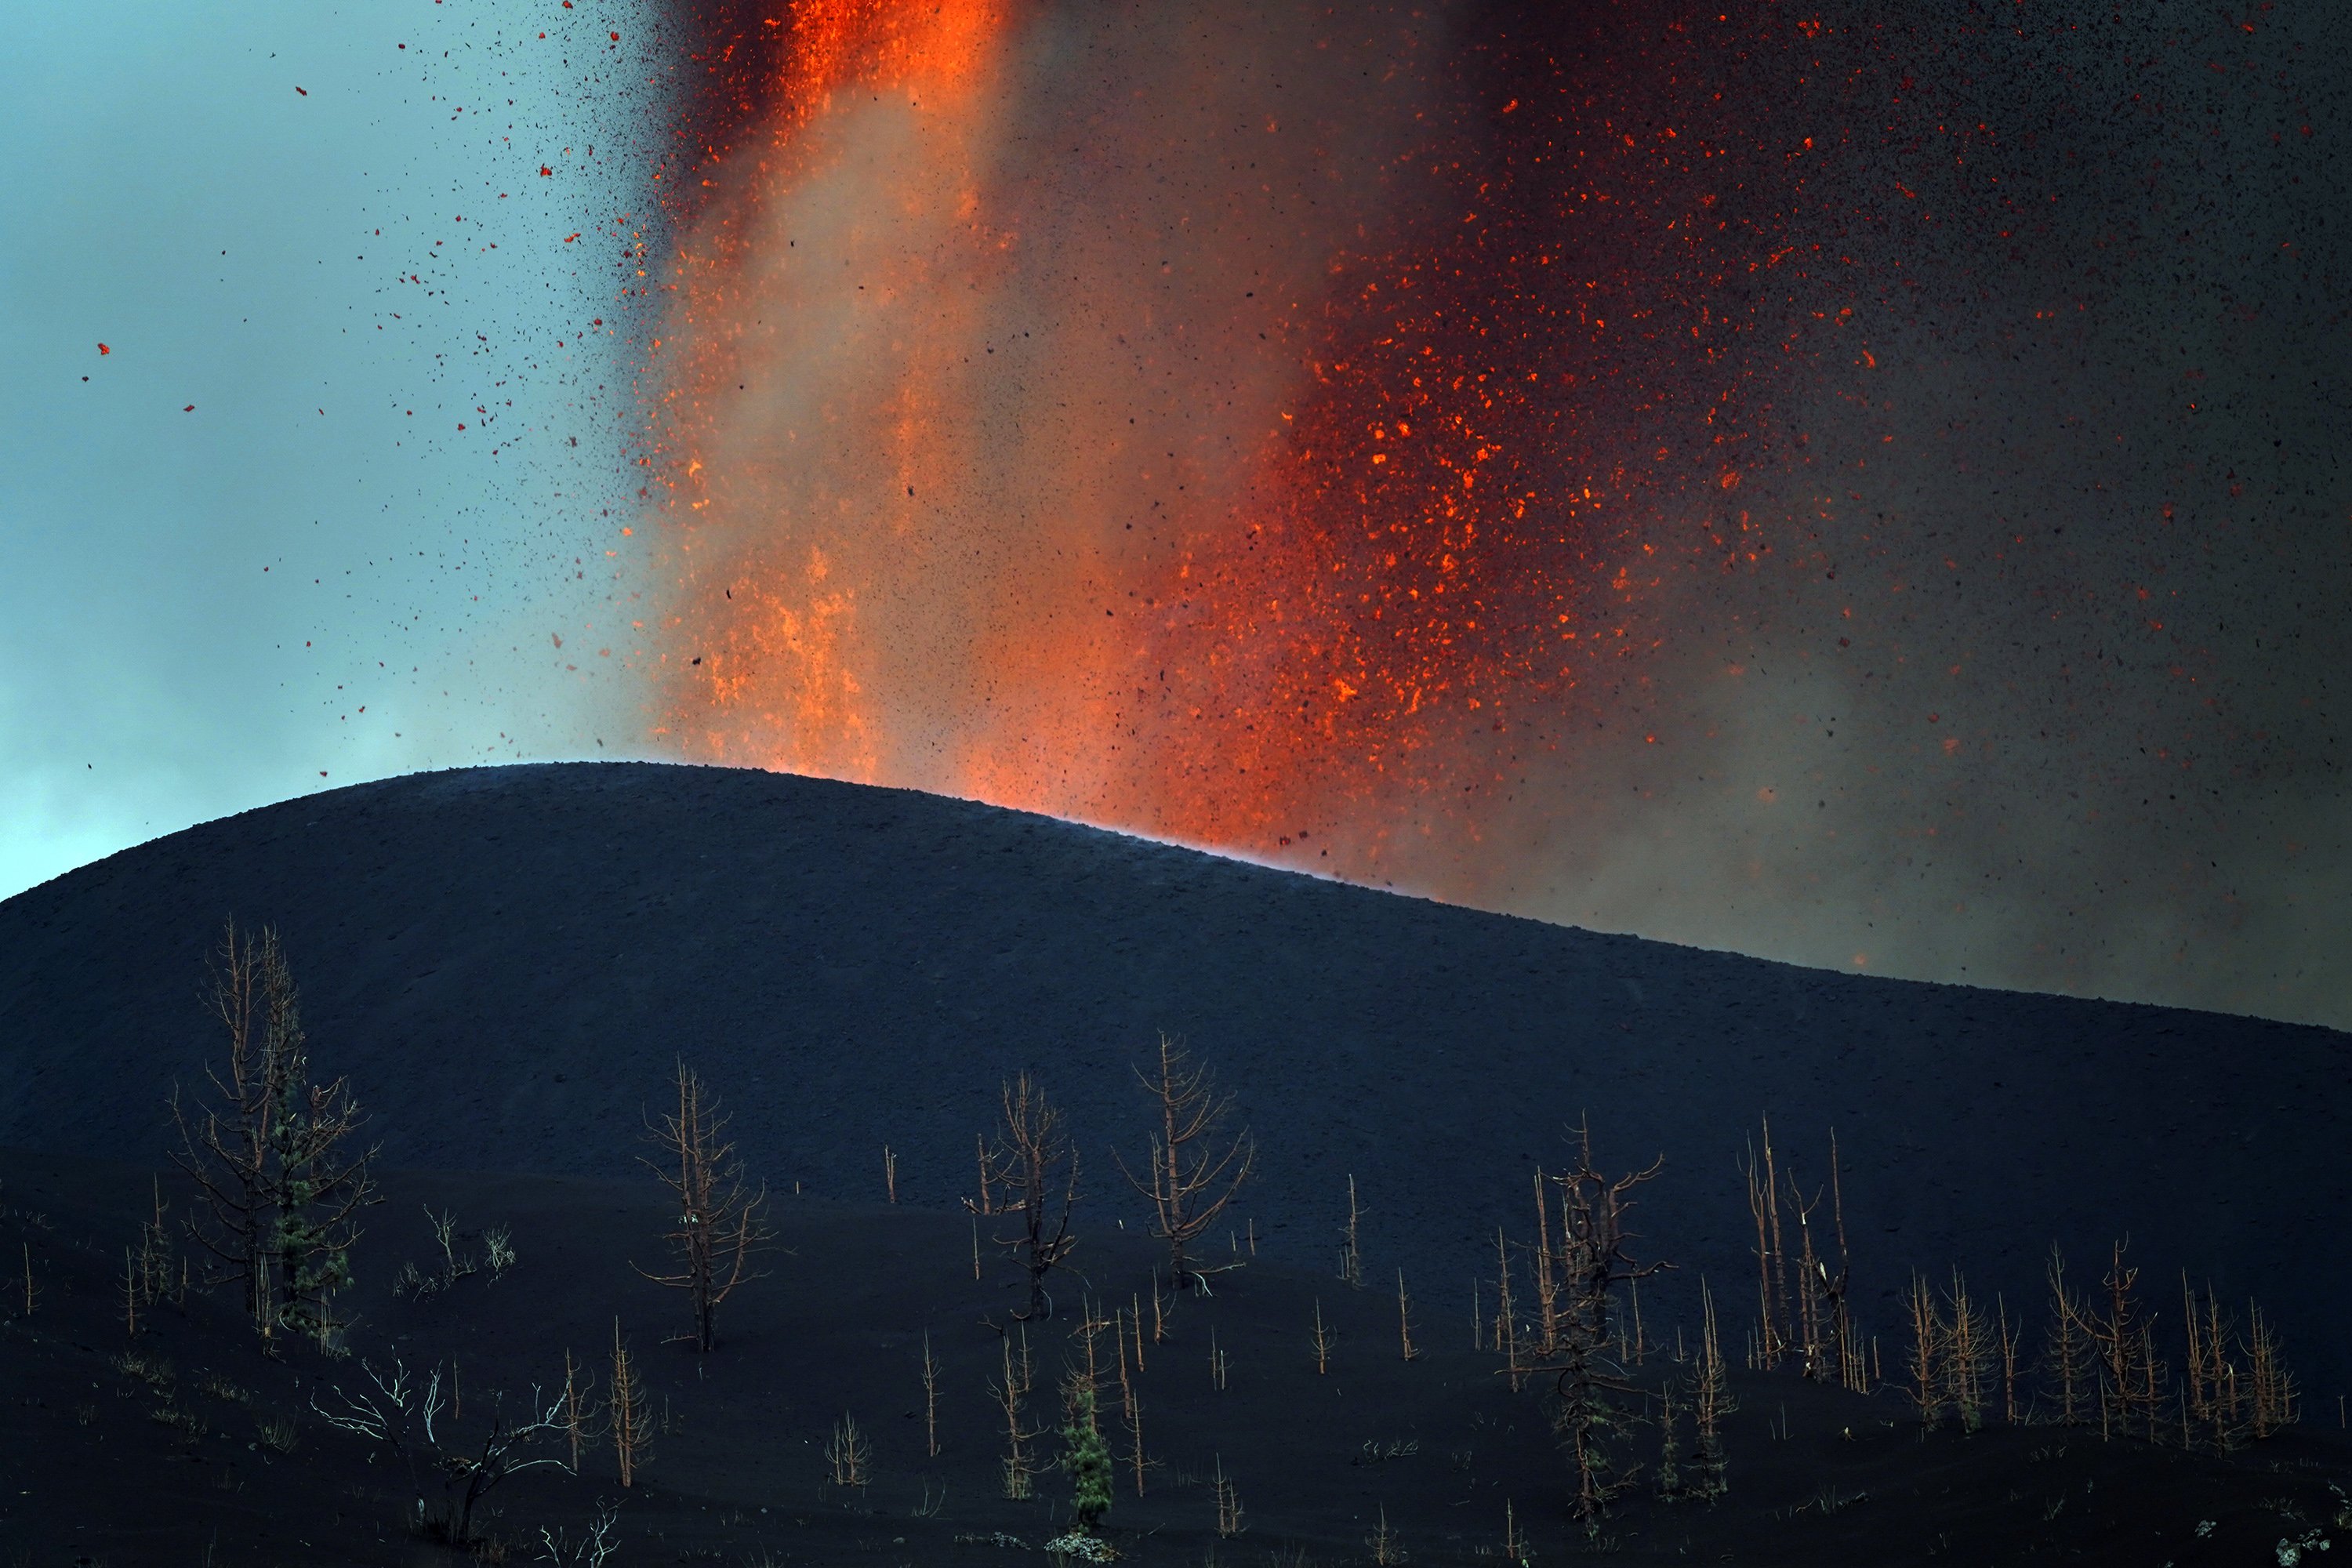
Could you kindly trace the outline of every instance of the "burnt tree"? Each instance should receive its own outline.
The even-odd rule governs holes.
[[[1553,1245],[1549,1215],[1539,1228],[1557,1298],[1538,1364],[1517,1372],[1550,1373],[1555,1398],[1554,1426],[1569,1457],[1577,1489],[1570,1510],[1591,1532],[1612,1500],[1632,1484],[1636,1471],[1621,1464],[1618,1453],[1635,1419],[1632,1405],[1642,1394],[1611,1351],[1616,1341],[1615,1289],[1671,1268],[1666,1262],[1635,1262],[1627,1248],[1639,1236],[1626,1227],[1636,1188],[1655,1177],[1663,1163],[1612,1179],[1603,1176],[1591,1163],[1589,1131],[1580,1129],[1578,1163],[1566,1173],[1548,1179],[1558,1190],[1558,1242]]]
[[[1124,1175],[1154,1207],[1153,1236],[1169,1244],[1171,1289],[1216,1270],[1195,1268],[1187,1250],[1219,1217],[1254,1169],[1255,1144],[1247,1128],[1227,1144],[1220,1135],[1233,1101],[1215,1093],[1213,1071],[1192,1062],[1181,1043],[1161,1034],[1155,1071],[1131,1070],[1150,1098],[1158,1125],[1150,1136],[1148,1176],[1140,1178],[1113,1152]]]
[[[658,1275],[639,1268],[645,1278],[686,1292],[693,1320],[692,1332],[677,1337],[706,1353],[715,1348],[715,1315],[719,1307],[749,1278],[749,1261],[773,1236],[764,1222],[766,1188],[749,1189],[733,1142],[724,1135],[729,1121],[699,1077],[680,1061],[677,1068],[677,1110],[648,1128],[648,1139],[661,1147],[661,1159],[643,1161],[672,1193],[678,1216],[666,1236],[677,1263],[676,1272]]]
[[[1069,1222],[1076,1194],[1078,1159],[1065,1129],[1061,1110],[1050,1104],[1042,1089],[1026,1072],[1001,1087],[1001,1123],[995,1146],[984,1152],[982,1171],[982,1194],[1000,1193],[992,1212],[1019,1225],[1016,1234],[993,1237],[1017,1258],[1027,1275],[1029,1294],[1027,1310],[1013,1315],[1022,1321],[1051,1316],[1052,1303],[1045,1279],[1076,1247]],[[967,1199],[964,1205],[977,1215],[989,1211],[989,1204]]]

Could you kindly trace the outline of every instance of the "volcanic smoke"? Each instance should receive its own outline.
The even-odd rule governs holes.
[[[677,223],[650,470],[669,604],[656,732],[682,755],[972,796],[1508,910],[1843,966],[2322,1016],[2342,1002],[2342,968],[2256,974],[2232,965],[2343,892],[2275,859],[2278,834],[2342,835],[2342,813],[2280,772],[2231,810],[2179,803],[2179,759],[2226,771],[2264,719],[2200,704],[2251,670],[2215,631],[2254,583],[2213,564],[2212,539],[2237,525],[2220,471],[2269,426],[2256,412],[2183,434],[2171,381],[2094,375],[2171,347],[2150,233],[2185,192],[2113,177],[2174,131],[2160,104],[2122,127],[2073,114],[2068,95],[2125,89],[2134,39],[1782,8],[1115,6],[806,0],[705,22],[696,54],[710,93]],[[2229,378],[2267,326],[2199,342],[2200,371]],[[2313,756],[2333,735],[2281,706],[2269,742]],[[2280,93],[2252,87],[2222,112],[2268,123]],[[2243,896],[2253,876],[2292,885],[2284,905]]]

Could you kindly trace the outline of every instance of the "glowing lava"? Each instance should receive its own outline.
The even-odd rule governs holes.
[[[1577,721],[1619,714],[1668,636],[1671,574],[1752,563],[1765,549],[1737,506],[1746,417],[1782,344],[1755,347],[1759,284],[1780,262],[1717,75],[1738,67],[1737,41],[1671,24],[1635,45],[1615,26],[1527,41],[1444,37],[1406,12],[1268,21],[1240,5],[1142,21],[969,4],[905,8],[866,4],[797,6],[761,132],[705,171],[713,197],[680,246],[662,458],[677,581],[664,732],[688,755],[928,788],[1366,873],[1404,825],[1476,836],[1475,799],[1505,792]]]

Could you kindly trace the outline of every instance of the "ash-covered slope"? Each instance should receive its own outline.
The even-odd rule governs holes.
[[[2269,1021],[1829,973],[1440,906],[951,799],[761,773],[645,764],[562,764],[424,774],[315,796],[193,828],[107,859],[0,904],[0,1141],[110,1159],[158,1159],[171,1084],[196,1080],[214,1043],[199,997],[205,954],[225,915],[278,927],[300,981],[318,1066],[350,1075],[396,1164],[604,1174],[628,1173],[675,1057],[688,1058],[724,1095],[755,1171],[845,1195],[878,1195],[884,1143],[897,1151],[902,1200],[943,1205],[971,1189],[974,1135],[991,1125],[1000,1076],[1029,1066],[1066,1104],[1086,1162],[1092,1223],[1141,1219],[1109,1156],[1141,1147],[1142,1108],[1126,1069],[1161,1028],[1184,1034],[1235,1092],[1263,1146],[1250,1204],[1263,1243],[1298,1258],[1328,1258],[1350,1172],[1367,1202],[1366,1249],[1376,1269],[1407,1266],[1431,1333],[1469,1312],[1469,1275],[1499,1221],[1526,1229],[1529,1169],[1564,1160],[1563,1130],[1588,1113],[1604,1164],[1667,1160],[1639,1215],[1649,1249],[1744,1290],[1754,1271],[1737,1155],[1762,1116],[1808,1185],[1823,1180],[1834,1125],[1865,1325],[1891,1337],[1907,1271],[1968,1267],[1976,1284],[2029,1295],[2053,1237],[2094,1283],[2112,1237],[2128,1233],[2159,1304],[2172,1300],[2179,1268],[2273,1303],[2315,1394],[2332,1405],[2342,1377],[2328,1304],[2347,1298],[2352,1037]]]

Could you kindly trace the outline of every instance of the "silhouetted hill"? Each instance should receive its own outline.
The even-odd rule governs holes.
[[[556,764],[424,774],[300,799],[169,836],[0,902],[0,1142],[105,1159],[155,1161],[171,1085],[195,1079],[214,1043],[198,996],[205,952],[226,915],[278,926],[297,973],[319,1066],[349,1073],[394,1165],[626,1176],[674,1057],[687,1056],[726,1097],[751,1165],[771,1180],[861,1201],[879,1195],[883,1144],[897,1150],[903,1200],[944,1206],[970,1189],[974,1135],[991,1125],[1000,1076],[1030,1066],[1066,1104],[1087,1165],[1092,1224],[1140,1218],[1107,1146],[1140,1147],[1142,1110],[1126,1068],[1162,1028],[1185,1034],[1235,1092],[1264,1148],[1246,1207],[1271,1251],[1310,1265],[1328,1259],[1349,1172],[1363,1190],[1371,1266],[1411,1268],[1426,1321],[1460,1323],[1497,1222],[1525,1230],[1529,1168],[1563,1162],[1563,1130],[1589,1113],[1602,1164],[1666,1163],[1639,1215],[1649,1249],[1752,1297],[1749,1224],[1735,1158],[1762,1113],[1808,1183],[1827,1179],[1827,1130],[1836,1128],[1864,1322],[1893,1343],[1895,1293],[1916,1267],[2030,1296],[2053,1237],[2095,1282],[2110,1237],[2128,1232],[2159,1308],[2177,1293],[2178,1268],[2273,1304],[2318,1409],[2345,1386],[2335,1308],[2347,1295],[2352,1037],[2262,1020],[1831,973],[1436,905],[957,800],[763,773],[646,764]]]

